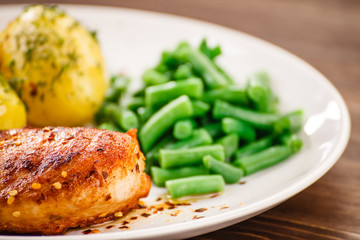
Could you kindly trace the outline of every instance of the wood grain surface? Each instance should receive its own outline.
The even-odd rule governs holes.
[[[360,239],[360,91],[360,1],[356,0],[259,0],[255,1],[247,0],[183,0],[179,1],[159,0],[69,0],[65,1],[57,0],[56,3],[77,3],[115,6],[156,11],[185,16],[219,24],[254,35],[286,49],[304,59],[328,77],[344,98],[350,110],[352,125],[351,137],[347,148],[342,156],[332,169],[321,179],[305,190],[278,206],[262,214],[245,221],[223,229],[200,236],[192,239],[331,239]],[[7,0],[0,0],[0,3],[42,3],[47,2],[38,0],[29,1]]]

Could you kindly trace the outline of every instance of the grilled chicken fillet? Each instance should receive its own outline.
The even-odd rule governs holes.
[[[61,234],[69,228],[78,226],[82,227],[110,220],[128,211],[136,206],[139,199],[148,195],[151,183],[149,178],[144,172],[144,157],[139,147],[135,129],[125,133],[120,133],[88,128],[59,128],[26,129],[16,129],[0,132],[0,232],[28,234]]]

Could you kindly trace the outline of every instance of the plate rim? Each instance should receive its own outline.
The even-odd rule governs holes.
[[[309,187],[317,181],[329,171],[337,162],[347,148],[351,133],[351,120],[349,110],[344,99],[339,91],[328,78],[312,65],[306,61],[289,51],[281,47],[261,38],[233,28],[216,23],[185,16],[148,10],[124,7],[93,4],[85,4],[57,3],[62,8],[91,8],[94,10],[101,8],[102,11],[118,11],[133,12],[146,15],[177,20],[192,22],[231,32],[233,34],[239,34],[250,41],[254,41],[271,49],[291,58],[299,66],[306,68],[316,75],[322,86],[326,86],[340,108],[341,123],[343,129],[339,138],[339,142],[331,151],[327,160],[317,163],[298,180],[286,187],[270,196],[261,199],[251,204],[251,208],[246,208],[236,209],[213,216],[211,216],[197,220],[195,225],[192,221],[187,222],[175,223],[168,226],[155,227],[144,229],[139,229],[131,231],[111,232],[86,235],[63,235],[43,236],[21,235],[0,235],[0,240],[5,239],[10,239],[14,240],[19,239],[46,239],[72,239],[76,240],[81,239],[122,239],[127,238],[138,239],[146,236],[146,238],[157,237],[159,238],[182,233],[184,232],[176,226],[185,226],[186,232],[199,231],[197,234],[189,234],[188,237],[203,234],[210,231],[200,231],[213,226],[212,231],[243,221],[269,209],[285,201]],[[0,4],[0,12],[2,8],[18,8],[26,6],[31,4]],[[238,212],[245,213],[246,217],[241,217]],[[216,227],[217,223],[220,226]]]

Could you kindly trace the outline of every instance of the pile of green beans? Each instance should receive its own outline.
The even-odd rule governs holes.
[[[272,89],[270,76],[265,72],[256,72],[248,77],[246,84],[242,87],[235,84],[231,76],[217,64],[216,60],[222,49],[218,46],[211,48],[204,39],[197,49],[186,42],[181,42],[173,51],[164,51],[158,63],[143,73],[143,87],[124,99],[128,82],[124,77],[113,78],[105,102],[96,116],[97,126],[113,131],[126,131],[132,128],[138,128],[140,145],[146,157],[146,172],[150,174],[155,185],[161,187],[166,187],[172,198],[224,191],[225,184],[233,184],[239,182],[244,177],[274,165],[290,157],[301,149],[302,141],[298,135],[302,128],[303,111],[298,110],[283,114],[279,112],[278,104],[279,100]]]

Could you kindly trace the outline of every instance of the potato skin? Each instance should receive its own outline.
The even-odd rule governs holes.
[[[56,8],[40,5],[36,5],[26,8],[22,14],[9,24],[5,30],[0,34],[0,70],[16,91],[27,107],[29,124],[33,126],[46,126],[50,125],[57,126],[75,126],[82,125],[90,121],[103,100],[107,86],[105,75],[104,62],[99,45],[95,37],[75,20]]]
[[[0,73],[0,130],[5,130],[13,128],[23,128],[26,124],[26,112],[25,107],[21,100],[18,97],[14,91],[9,85]]]

